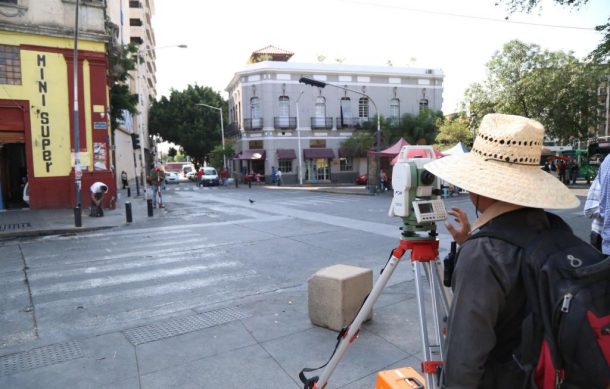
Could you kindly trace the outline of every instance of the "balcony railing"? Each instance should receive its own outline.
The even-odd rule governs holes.
[[[343,119],[340,118],[342,117],[337,117],[336,120],[336,125],[338,129],[343,129],[350,128],[357,129],[362,128],[362,123],[368,121],[368,118],[348,117],[343,117]]]
[[[231,138],[232,137],[239,135],[239,126],[237,122],[230,122],[225,130],[225,137]]]
[[[332,117],[311,117],[311,128],[314,129],[332,129],[333,125],[333,121]]]
[[[244,130],[249,131],[257,130],[261,130],[263,127],[263,118],[246,118],[248,119],[243,119],[244,121]]]
[[[296,117],[274,117],[274,127],[277,129],[294,129],[297,127],[296,122]]]

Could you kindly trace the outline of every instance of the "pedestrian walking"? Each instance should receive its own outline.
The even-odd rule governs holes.
[[[442,388],[525,388],[526,374],[514,356],[521,343],[521,328],[527,312],[527,297],[520,271],[524,260],[523,249],[507,241],[486,237],[469,239],[475,232],[496,231],[500,230],[525,238],[533,236],[540,230],[555,228],[555,220],[561,228],[569,228],[559,217],[549,217],[544,208],[574,208],[580,203],[566,186],[539,168],[538,161],[540,157],[544,134],[544,127],[536,121],[520,116],[497,114],[488,114],[482,120],[472,150],[468,154],[444,157],[426,164],[425,168],[438,177],[468,191],[478,217],[471,227],[466,212],[456,207],[448,212],[458,224],[447,223],[447,229],[460,246],[452,279],[453,299],[447,323],[446,348],[442,370]]]
[[[572,183],[572,185],[575,185],[579,172],[579,167],[576,161],[572,161],[570,167],[570,179]]]
[[[150,176],[152,191],[152,202],[153,208],[165,208],[162,201],[161,188],[165,180],[165,172],[160,168],[162,167],[158,166],[151,169]]]
[[[278,169],[276,172],[276,180],[277,186],[281,186],[282,178],[282,174],[281,170]]]
[[[600,186],[599,175],[596,176],[589,189],[587,198],[584,207],[584,213],[588,218],[592,219],[590,238],[590,243],[596,248],[601,251],[602,249],[602,236],[603,220],[600,214],[599,206],[600,200]]]

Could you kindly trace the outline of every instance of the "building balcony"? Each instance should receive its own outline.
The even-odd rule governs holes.
[[[337,129],[358,129],[362,128],[362,123],[368,121],[368,118],[348,117],[337,117],[336,120],[336,125]],[[365,119],[367,120],[362,120]]]
[[[243,119],[244,123],[244,130],[247,131],[258,131],[263,129],[263,118],[246,118],[248,119]]]
[[[274,117],[274,127],[277,129],[296,129],[296,117]]]
[[[333,127],[333,121],[332,117],[311,117],[311,128],[314,129],[332,129]]]
[[[225,137],[230,138],[234,137],[239,135],[239,124],[236,122],[230,122],[225,130]]]

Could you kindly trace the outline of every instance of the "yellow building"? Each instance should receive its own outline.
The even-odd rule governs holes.
[[[74,39],[67,34],[60,21],[51,26],[33,25],[42,9],[59,10],[74,15],[74,4],[45,0],[29,3],[29,8],[16,6],[13,18],[6,17],[7,10],[0,19],[0,179],[2,200],[5,206],[18,206],[26,180],[29,187],[29,203],[31,208],[71,208],[77,205],[74,162],[74,85],[73,81],[74,51]],[[80,163],[82,167],[82,206],[88,206],[89,188],[93,182],[100,181],[109,185],[111,195],[107,196],[107,207],[116,195],[115,174],[112,168],[109,111],[106,46],[103,28],[103,7],[83,10],[90,17],[99,16],[102,29],[95,31],[95,25],[86,27],[89,31],[78,41],[78,110]]]

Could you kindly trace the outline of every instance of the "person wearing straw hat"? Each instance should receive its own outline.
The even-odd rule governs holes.
[[[579,206],[579,201],[564,184],[540,168],[539,163],[543,144],[544,128],[538,121],[519,116],[500,114],[488,114],[483,118],[471,152],[467,154],[443,157],[426,164],[425,168],[438,177],[467,191],[475,208],[477,219],[471,226],[466,213],[460,208],[452,208],[448,213],[455,218],[456,224],[447,223],[446,228],[460,247],[452,280],[453,299],[447,323],[446,350],[443,369],[443,388],[522,388],[526,377],[512,357],[521,340],[521,325],[526,313],[526,295],[520,276],[522,250],[513,244],[489,236],[467,240],[470,234],[490,228],[512,229],[518,234],[531,234],[543,229],[556,228],[557,219],[549,219],[543,208],[565,209]],[[564,223],[561,228],[570,228]]]

